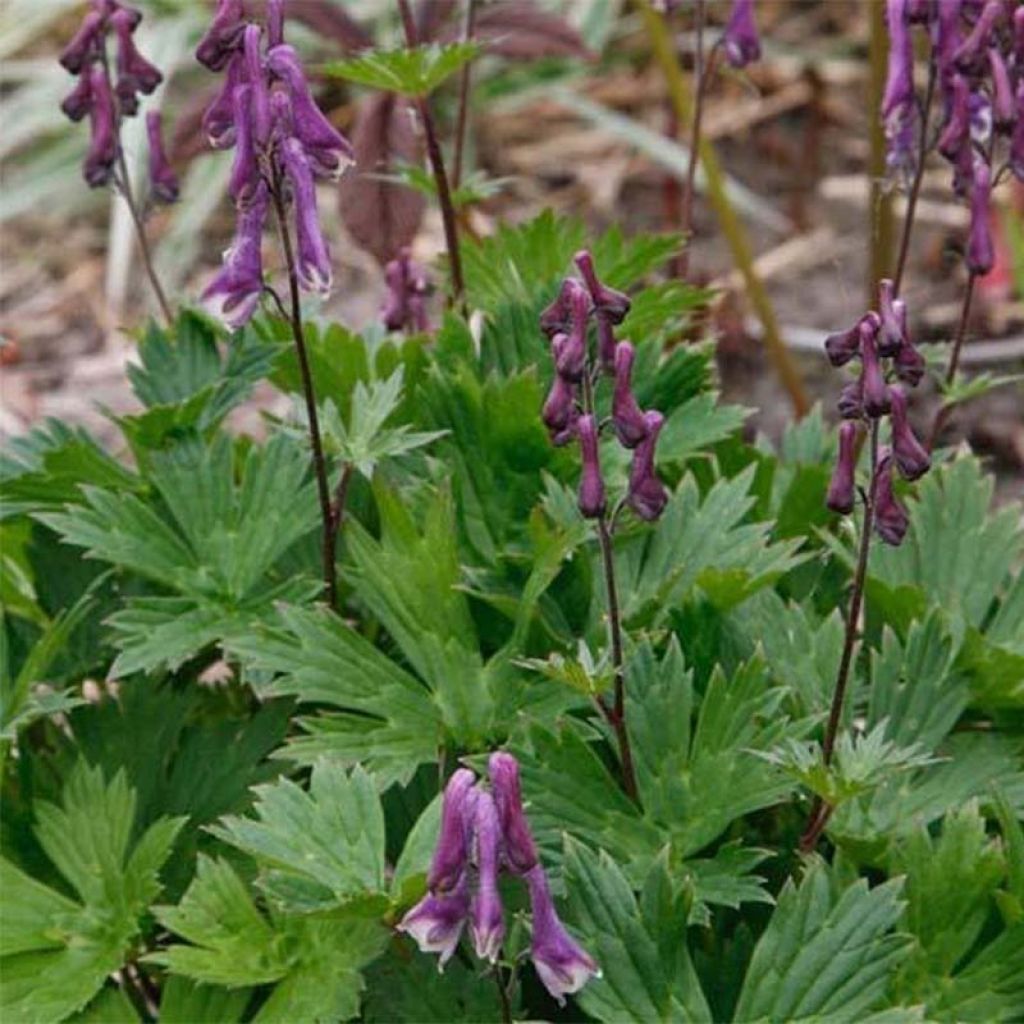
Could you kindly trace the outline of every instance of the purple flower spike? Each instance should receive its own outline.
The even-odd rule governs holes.
[[[741,69],[760,58],[761,48],[754,13],[753,0],[734,0],[729,19],[723,32],[722,43],[727,61],[733,68]]]
[[[542,410],[542,419],[551,434],[559,434],[567,428],[574,419],[574,414],[576,410],[576,384],[561,376],[556,374]]]
[[[243,37],[246,80],[253,88],[252,105],[252,116],[254,137],[258,145],[263,146],[269,141],[272,122],[268,83],[260,48],[262,31],[258,25],[248,24],[244,28]]]
[[[881,323],[877,338],[877,346],[879,354],[884,357],[893,357],[901,346],[910,340],[906,334],[906,308],[902,300],[894,298],[894,288],[892,280],[884,279],[879,282],[879,308]]]
[[[892,406],[891,413],[892,449],[896,464],[902,476],[908,480],[916,480],[927,472],[931,464],[930,456],[917,439],[909,423],[907,412],[908,405],[906,396],[901,388],[895,386],[890,389]]]
[[[987,0],[973,28],[969,34],[957,48],[952,60],[958,68],[967,73],[979,69],[985,59],[985,52],[993,36],[993,30],[1003,13],[1001,0]]]
[[[664,486],[655,471],[654,455],[659,434],[664,422],[663,414],[655,410],[650,410],[644,413],[644,418],[647,429],[647,436],[635,449],[630,471],[628,499],[628,503],[638,517],[647,522],[655,521],[661,514],[668,500],[668,496]]]
[[[876,531],[884,542],[892,546],[900,546],[909,525],[909,517],[907,511],[895,497],[892,485],[892,457],[890,452],[886,449],[878,465],[872,486],[874,506],[874,524]]]
[[[447,892],[453,890],[463,878],[469,855],[469,838],[472,822],[472,810],[477,795],[473,792],[475,777],[472,771],[461,767],[453,774],[444,791],[439,836],[427,878],[428,888],[433,892]]]
[[[889,397],[873,332],[861,326],[861,350],[862,372],[861,376],[864,410],[869,417],[877,418],[889,412]]]
[[[178,200],[180,190],[178,180],[168,161],[163,144],[161,114],[156,111],[149,111],[146,116],[146,126],[149,145],[149,165],[151,192],[156,198],[165,203],[172,203]]]
[[[834,333],[826,337],[824,344],[827,357],[832,366],[841,367],[859,354],[861,324],[867,322],[876,332],[882,322],[876,312],[870,311],[856,323],[847,330]]]
[[[907,14],[907,0],[887,0],[886,9],[890,46],[887,78],[881,108],[883,116],[887,121],[900,111],[912,104],[914,97],[913,74],[913,55],[911,35]]]
[[[635,449],[648,434],[648,428],[643,413],[637,403],[631,388],[631,376],[635,355],[635,350],[630,342],[624,341],[616,345],[614,361],[615,382],[612,407],[612,419],[615,430],[624,448]]]
[[[963,147],[965,140],[969,140],[970,122],[970,88],[967,79],[959,73],[954,73],[950,79],[951,97],[949,101],[949,113],[937,144],[940,153],[950,160],[955,160]]]
[[[92,187],[103,186],[111,180],[118,151],[118,146],[115,123],[114,101],[104,69],[96,64],[88,71],[92,101],[90,112],[91,135],[89,148],[83,166],[84,179]]]
[[[961,0],[937,0],[937,16],[934,27],[934,50],[936,54],[938,66],[944,78],[949,74],[955,53],[960,44],[960,16]]]
[[[472,898],[470,913],[470,930],[476,952],[479,957],[492,963],[497,962],[505,932],[502,907],[498,886],[498,876],[500,864],[501,830],[498,813],[494,799],[489,792],[478,790],[475,809],[475,861],[478,873],[478,886]]]
[[[74,89],[66,96],[61,105],[62,112],[71,120],[75,122],[80,121],[91,110],[92,102],[91,76],[87,74],[81,74],[78,79]]]
[[[60,54],[59,62],[68,72],[77,75],[96,57],[99,51],[98,45],[104,25],[104,16],[93,9],[85,15],[78,30]]]
[[[325,294],[330,291],[332,280],[332,271],[327,247],[321,231],[317,213],[315,187],[311,167],[301,143],[296,138],[289,138],[283,143],[282,152],[285,171],[292,185],[295,209],[299,281],[304,289]]]
[[[994,264],[994,251],[989,222],[989,201],[991,186],[990,172],[986,162],[978,157],[975,161],[973,172],[973,186],[970,199],[971,215],[968,242],[966,253],[966,264],[971,273],[978,276],[983,276],[991,270]]]
[[[438,965],[440,971],[455,952],[469,913],[470,897],[467,873],[464,873],[457,881],[453,891],[437,895],[429,893],[405,915],[397,927],[398,931],[404,932],[414,939],[422,953],[440,953]]]
[[[244,58],[240,51],[234,54],[227,65],[227,70],[222,88],[206,110],[203,116],[202,125],[211,147],[215,149],[226,149],[234,145],[237,136],[234,109],[234,92],[245,80],[244,72],[245,66]]]
[[[532,933],[531,956],[539,977],[547,990],[561,1005],[565,1004],[565,995],[577,992],[593,977],[600,977],[600,971],[595,961],[568,933],[556,912],[543,868],[539,863],[526,876],[530,894],[532,918]]]
[[[265,185],[261,183],[251,203],[240,211],[234,239],[231,246],[225,253],[222,269],[202,294],[213,314],[225,320],[233,330],[246,323],[256,310],[263,288],[261,248],[262,232],[268,209],[269,195]]]
[[[489,777],[501,827],[505,863],[517,874],[524,874],[536,866],[538,860],[536,848],[523,808],[518,764],[514,756],[505,752],[497,751],[491,755],[488,764]]]
[[[591,297],[595,310],[615,325],[621,324],[631,307],[631,300],[622,292],[605,285],[598,279],[591,254],[586,250],[580,250],[574,257],[574,262],[580,271]]]
[[[839,451],[827,493],[826,504],[829,509],[840,514],[847,515],[853,510],[855,493],[856,443],[859,430],[858,423],[848,419],[839,427]]]
[[[864,417],[862,386],[860,378],[847,383],[841,390],[837,403],[837,407],[842,420],[858,420]]]
[[[260,184],[261,178],[253,139],[251,101],[252,87],[248,85],[240,85],[235,90],[233,99],[234,103],[235,153],[228,186],[230,195],[237,203],[244,204],[250,201]]]
[[[555,336],[551,344],[558,374],[572,381],[578,381],[582,378],[586,362],[587,349],[586,342],[589,311],[589,299],[585,290],[578,287],[570,292],[569,334]]]
[[[1018,83],[1016,91],[1016,104],[1018,112],[1013,131],[1009,161],[1011,170],[1018,180],[1024,182],[1024,73]]]
[[[991,74],[992,90],[992,110],[994,126],[998,132],[1009,133],[1018,115],[1015,109],[1013,91],[1009,71],[1001,53],[996,47],[990,47],[988,54]]]
[[[923,377],[926,366],[924,358],[912,344],[906,344],[900,348],[893,361],[893,367],[898,378],[912,387],[916,387]]]
[[[111,22],[118,39],[117,62],[117,93],[120,100],[122,113],[127,115],[136,113],[138,108],[136,93],[151,94],[163,79],[161,72],[141,55],[136,48],[132,36],[135,24],[131,12],[120,8],[112,15]]]
[[[600,469],[597,427],[593,416],[589,414],[580,417],[577,426],[582,458],[582,472],[578,498],[578,506],[584,518],[598,518],[602,516],[606,506],[605,491]]]
[[[312,96],[301,64],[294,48],[286,43],[272,47],[268,54],[267,63],[271,72],[285,81],[291,95],[294,123],[294,132],[305,148],[314,171],[320,176],[337,180],[355,157],[351,144],[327,119],[319,109]]]
[[[198,44],[195,55],[198,62],[215,72],[224,69],[239,46],[245,25],[245,15],[242,0],[218,0],[217,9],[209,27]]]
[[[267,7],[267,15],[268,47],[272,48],[283,43],[284,39],[284,22],[285,18],[284,5],[284,0],[268,0]]]

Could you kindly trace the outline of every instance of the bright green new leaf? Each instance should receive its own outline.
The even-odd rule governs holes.
[[[394,51],[372,51],[350,60],[329,62],[321,67],[322,72],[329,77],[340,78],[375,89],[412,96],[424,97],[428,95],[465,64],[474,59],[480,53],[480,45],[473,43],[455,43],[446,45],[433,44]]]

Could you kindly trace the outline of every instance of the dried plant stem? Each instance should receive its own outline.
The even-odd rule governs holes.
[[[427,96],[417,96],[415,100],[423,126],[428,158],[433,172],[441,212],[450,269],[452,290],[451,301],[457,305],[462,305],[464,288],[457,228],[457,219],[448,178],[436,128]],[[398,0],[407,44],[411,49],[417,45],[417,36],[415,24],[408,0]]]
[[[890,276],[891,256],[894,229],[892,197],[884,186],[886,166],[886,139],[880,109],[887,71],[888,37],[886,22],[886,9],[884,4],[871,4],[869,12],[869,80],[867,95],[870,151],[868,166],[869,206],[871,219],[870,252],[867,286],[868,293],[867,306],[873,308],[878,281]]]
[[[457,190],[461,182],[465,139],[467,124],[472,62],[468,61],[461,70],[459,84],[459,96],[454,148],[452,179],[452,187]],[[471,43],[474,29],[475,11],[475,0],[465,0],[465,12],[463,25],[462,42]]]
[[[831,762],[841,720],[847,686],[853,662],[853,656],[864,593],[874,517],[874,481],[877,468],[879,444],[879,420],[872,420],[870,431],[870,483],[864,495],[864,517],[849,609],[845,625],[844,642],[822,749],[824,763],[827,767]],[[799,843],[800,850],[805,853],[813,851],[833,809],[818,796],[814,801],[807,825]]]
[[[700,163],[704,170],[708,196],[737,267],[743,278],[746,292],[754,311],[761,323],[768,355],[789,397],[796,416],[801,419],[811,408],[800,375],[790,352],[782,339],[777,317],[766,290],[756,270],[751,247],[745,230],[728,196],[723,175],[714,148],[706,138],[702,138],[698,147]],[[690,123],[694,110],[687,84],[678,63],[664,20],[651,6],[649,0],[638,0],[638,4],[655,56],[665,77],[671,99],[680,123]]]
[[[327,600],[332,609],[337,610],[337,586],[335,557],[337,524],[332,504],[322,443],[314,388],[302,322],[298,275],[279,182],[271,189],[288,275],[291,304],[290,319],[298,360],[309,426],[313,465],[320,505],[322,526],[322,572]]]
[[[944,381],[946,388],[950,387],[955,379],[958,368],[962,348],[966,335],[977,275],[970,272],[965,288],[951,354]],[[928,442],[929,451],[933,450],[955,403],[944,402],[939,408],[932,426]]]

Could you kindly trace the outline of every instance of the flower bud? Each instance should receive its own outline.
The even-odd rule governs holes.
[[[952,161],[956,160],[965,142],[969,143],[970,123],[970,87],[966,78],[957,72],[951,76],[949,86],[951,93],[946,121],[938,140],[937,147],[942,155]]]
[[[538,860],[536,846],[523,808],[518,763],[513,755],[498,750],[490,756],[488,766],[490,781],[502,831],[504,858],[509,868],[517,874],[524,874],[534,867]]]
[[[893,368],[898,378],[912,387],[917,386],[924,374],[926,366],[924,358],[912,344],[908,343],[902,346],[893,360]]]
[[[267,21],[268,47],[272,48],[283,43],[284,39],[284,21],[285,17],[284,6],[284,0],[267,0]]]
[[[586,292],[578,287],[570,293],[569,333],[557,336],[551,341],[557,373],[575,382],[582,378],[586,364],[587,348],[587,324],[589,313],[589,300]]]
[[[179,185],[177,177],[171,167],[164,149],[161,128],[161,114],[157,111],[149,111],[146,116],[146,125],[149,148],[149,165],[151,194],[164,203],[174,203],[179,198]]]
[[[469,838],[472,831],[473,815],[477,794],[473,790],[476,781],[474,773],[468,769],[460,768],[452,775],[444,791],[439,836],[427,878],[428,887],[433,892],[447,892],[455,889],[465,872],[469,856]]]
[[[889,398],[873,333],[870,329],[862,325],[861,330],[861,358],[862,364],[861,381],[864,409],[867,415],[872,418],[878,418],[889,411]]]
[[[837,407],[840,415],[844,420],[858,420],[864,417],[862,386],[860,378],[845,384],[841,390],[837,403]]]
[[[755,20],[753,0],[734,0],[729,19],[724,29],[721,41],[727,61],[733,68],[741,69],[760,58],[761,48]]]
[[[258,25],[247,23],[242,34],[245,60],[244,72],[246,80],[252,89],[252,125],[255,141],[258,147],[266,146],[270,139],[272,120],[268,82],[260,47],[262,31]]]
[[[233,163],[228,185],[229,193],[237,203],[245,204],[252,198],[261,181],[261,176],[253,139],[251,100],[252,94],[252,87],[248,85],[241,85],[236,88],[234,95],[234,114],[235,148]]]
[[[95,65],[88,71],[92,100],[90,111],[90,142],[83,166],[83,175],[90,187],[98,187],[107,184],[111,179],[118,151],[114,102],[106,74],[101,66]]]
[[[573,290],[580,287],[577,282],[570,278],[566,278],[563,282],[555,299],[541,312],[539,320],[541,331],[551,339],[557,334],[568,332],[571,304],[571,295]]]
[[[933,50],[940,73],[940,79],[945,80],[952,71],[953,59],[961,41],[960,22],[961,0],[937,0],[937,13],[933,27]]]
[[[65,98],[61,105],[62,112],[73,122],[80,121],[90,111],[92,103],[91,76],[87,73],[80,75],[74,88]]]
[[[1002,0],[987,0],[971,31],[957,48],[953,56],[953,61],[957,68],[966,73],[979,70],[985,58],[985,52],[993,36],[993,29],[1002,15]]]
[[[903,344],[909,342],[906,323],[906,308],[902,300],[895,298],[893,282],[887,278],[879,282],[879,297],[880,329],[877,336],[877,350],[882,357],[893,357]]]
[[[472,898],[470,913],[470,931],[478,957],[493,963],[497,961],[505,933],[502,905],[498,888],[498,877],[500,862],[501,830],[495,800],[489,792],[478,790],[475,806],[474,835],[474,849],[478,878],[477,888]]]
[[[1009,133],[1017,116],[1014,105],[1013,91],[1007,66],[998,48],[989,47],[988,55],[991,73],[992,93],[992,110],[994,126],[998,132]]]
[[[892,456],[886,449],[878,464],[872,486],[875,530],[884,542],[892,546],[899,546],[905,536],[909,523],[909,517],[906,510],[894,495],[892,484]]]
[[[455,952],[470,910],[470,895],[468,879],[468,872],[463,872],[451,890],[440,894],[429,893],[405,915],[397,926],[397,930],[409,934],[423,953],[440,953],[439,970],[443,967]]]
[[[234,101],[234,91],[245,82],[245,61],[240,51],[234,53],[229,62],[221,89],[204,112],[202,126],[211,147],[215,149],[227,149],[234,145],[237,135],[235,122]]]
[[[222,70],[229,62],[239,46],[245,26],[245,15],[242,0],[218,0],[216,12],[206,32],[198,44],[195,54],[197,61],[213,72]]]
[[[598,279],[591,254],[586,250],[581,250],[574,256],[574,261],[583,277],[593,303],[594,310],[605,317],[612,324],[617,325],[622,323],[631,306],[631,300],[622,292],[602,284]]]
[[[968,269],[972,275],[985,276],[994,266],[994,250],[989,221],[989,203],[991,184],[989,167],[985,161],[980,158],[975,160],[973,172],[973,186],[970,199],[971,213],[968,242],[965,256]]]
[[[1018,6],[1014,13],[1012,27],[1014,61],[1017,68],[1024,68],[1024,6]]]
[[[906,396],[901,388],[895,386],[890,389],[891,399],[891,416],[892,452],[897,466],[902,476],[908,480],[916,480],[927,472],[931,464],[930,456],[917,439],[909,423],[907,412],[908,405]]]
[[[647,436],[648,430],[643,414],[636,401],[631,389],[631,375],[635,354],[634,348],[630,342],[624,341],[617,345],[614,358],[615,381],[612,406],[612,422],[620,442],[625,448],[633,449]]]
[[[853,511],[855,494],[856,444],[859,428],[858,423],[848,419],[839,426],[839,451],[827,493],[826,504],[829,509],[840,514],[846,515]]]
[[[595,421],[591,414],[580,416],[577,426],[580,443],[582,462],[582,471],[578,497],[578,506],[584,518],[598,518],[602,516],[606,506],[605,491],[600,469],[598,437]]]
[[[111,16],[111,23],[118,38],[117,61],[117,84],[116,88],[123,114],[132,115],[138,111],[137,93],[151,94],[163,79],[161,72],[141,55],[136,48],[132,36],[134,25],[131,13],[123,9],[119,9]]]
[[[561,1005],[565,1004],[565,995],[577,992],[593,977],[600,977],[600,971],[595,961],[568,933],[557,914],[542,866],[538,864],[526,875],[530,894],[532,921],[531,957],[540,979],[547,990]]]
[[[827,337],[824,344],[827,356],[832,366],[839,367],[843,366],[855,356],[859,355],[861,330],[862,324],[876,334],[880,327],[882,321],[875,311],[869,311],[848,330],[835,333]]]
[[[556,373],[542,411],[542,419],[549,431],[553,433],[559,433],[567,427],[573,419],[573,414],[576,409],[576,384]]]
[[[656,520],[661,514],[668,500],[668,496],[664,486],[655,470],[654,456],[658,437],[665,419],[657,410],[650,410],[643,414],[648,434],[635,449],[630,471],[628,499],[628,503],[638,517],[648,522]]]
[[[909,25],[906,16],[906,0],[886,0],[886,10],[890,47],[889,52],[887,77],[881,107],[882,115],[887,121],[901,109],[913,103],[914,96],[913,75],[913,52]]]
[[[327,246],[322,234],[317,211],[315,186],[309,161],[299,140],[293,137],[286,139],[281,148],[281,152],[285,171],[292,186],[295,214],[297,249],[297,270],[300,283],[304,289],[325,294],[330,291],[332,280],[332,270]]]
[[[78,30],[62,51],[58,62],[69,72],[76,75],[81,73],[88,63],[92,61],[99,53],[99,46],[104,26],[104,17],[98,12],[94,10],[86,13]]]

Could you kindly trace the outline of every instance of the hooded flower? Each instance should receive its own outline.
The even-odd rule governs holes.
[[[477,795],[473,792],[475,777],[470,769],[460,768],[451,777],[444,791],[439,838],[435,849],[427,879],[430,891],[447,891],[453,889],[464,875],[469,855],[469,837],[472,827],[472,810]]]
[[[892,546],[899,546],[902,542],[909,524],[909,517],[906,510],[894,495],[892,484],[892,455],[885,451],[877,467],[872,487],[874,507],[874,524],[876,531],[884,542]]]
[[[582,471],[578,497],[578,506],[584,518],[598,518],[603,515],[606,506],[605,491],[600,468],[597,427],[593,416],[588,414],[580,417],[577,424],[582,460]]]
[[[245,59],[240,51],[236,51],[229,60],[222,88],[204,113],[202,121],[203,129],[212,148],[217,149],[227,149],[234,145],[237,137],[234,98],[235,90],[245,82]]]
[[[179,185],[177,177],[171,167],[164,149],[161,124],[161,114],[157,111],[151,111],[146,113],[146,125],[149,147],[149,167],[151,191],[156,198],[165,203],[173,203],[179,198]]]
[[[993,36],[993,30],[1002,15],[1002,0],[987,0],[971,31],[958,47],[953,55],[953,62],[962,71],[966,73],[979,70],[985,61],[987,47]]]
[[[163,77],[160,71],[140,54],[136,48],[132,37],[137,21],[130,10],[121,8],[114,12],[110,21],[118,40],[117,55],[117,82],[116,89],[123,115],[132,115],[138,111],[137,93],[151,94],[161,82]]]
[[[898,378],[912,387],[916,386],[923,377],[925,369],[925,360],[914,346],[908,342],[899,349],[893,361],[893,368]]]
[[[656,520],[661,514],[668,500],[668,496],[664,486],[655,471],[654,456],[658,437],[665,418],[657,410],[649,410],[643,414],[648,434],[635,449],[630,471],[628,499],[629,505],[640,518],[648,522]]]
[[[203,293],[203,298],[214,314],[224,319],[234,330],[249,320],[257,307],[263,288],[261,248],[262,232],[268,209],[269,195],[265,185],[261,182],[250,204],[240,211],[233,243],[225,253],[223,267]]]
[[[903,344],[909,341],[906,320],[906,307],[902,300],[895,298],[893,282],[887,278],[879,282],[879,303],[880,323],[877,335],[877,346],[879,354],[884,357],[893,357]]]
[[[861,358],[862,366],[861,377],[864,411],[870,418],[878,418],[889,411],[889,397],[875,340],[874,332],[862,324],[861,329]]]
[[[518,764],[514,756],[498,750],[491,755],[488,764],[489,777],[502,832],[504,861],[515,874],[525,874],[537,864],[537,850],[523,809]]]
[[[966,78],[958,73],[954,73],[950,80],[949,90],[950,94],[948,115],[937,144],[938,151],[949,160],[956,160],[965,142],[969,141],[970,127],[970,87]]]
[[[849,382],[842,387],[837,403],[837,407],[840,415],[844,420],[854,420],[863,418],[864,414],[863,404],[862,383],[860,377],[856,380]]]
[[[94,9],[86,13],[78,30],[60,54],[59,62],[69,72],[78,76],[98,54],[105,23],[103,14]]]
[[[474,856],[477,872],[477,886],[472,898],[470,912],[470,930],[476,953],[482,959],[493,963],[497,962],[505,932],[502,906],[498,887],[501,847],[501,829],[498,811],[491,793],[478,789],[475,805],[474,832]]]
[[[1017,116],[1014,104],[1013,90],[1007,65],[999,49],[993,46],[988,51],[992,88],[992,108],[993,120],[996,130],[1005,133],[1010,131]]]
[[[847,330],[834,333],[826,337],[824,344],[827,357],[832,366],[840,368],[860,353],[860,338],[861,324],[866,323],[874,330],[878,329],[881,322],[876,312],[870,311]]]
[[[901,474],[907,480],[916,480],[927,472],[931,464],[930,457],[916,437],[909,423],[907,414],[908,406],[906,394],[899,386],[890,388],[891,408],[892,455]]]
[[[88,151],[83,164],[84,179],[92,187],[103,186],[111,180],[118,150],[114,101],[105,71],[101,66],[95,65],[88,71],[91,102],[89,110],[91,135]]]
[[[575,382],[582,378],[586,361],[587,350],[586,343],[589,312],[589,299],[585,290],[578,287],[570,292],[569,330],[567,334],[557,336],[551,341],[557,373]]]
[[[543,868],[538,864],[526,876],[529,887],[532,919],[531,957],[540,979],[547,990],[562,1006],[565,1002],[565,995],[577,992],[593,977],[600,977],[600,971],[595,961],[568,933],[556,912]]]
[[[839,427],[839,450],[826,498],[826,506],[833,511],[845,515],[852,512],[854,505],[856,457],[856,442],[859,430],[858,423],[848,419]]]
[[[80,75],[74,88],[65,98],[61,105],[61,109],[68,118],[74,122],[80,121],[90,111],[92,104],[91,76],[86,73]]]
[[[385,282],[387,290],[381,313],[382,320],[386,328],[393,331],[409,328],[416,331],[429,331],[425,301],[429,291],[429,284],[425,273],[421,267],[413,261],[408,248],[403,248],[396,259],[390,261],[385,268]]]
[[[592,301],[597,323],[598,343],[598,355],[602,368],[609,373],[614,371],[615,348],[616,344],[613,327],[622,323],[631,306],[631,300],[623,293],[605,285],[598,279],[591,254],[586,249],[576,253],[574,260],[583,278]]]
[[[576,410],[576,399],[577,385],[556,373],[542,410],[542,418],[545,425],[553,435],[561,434],[573,421]]]
[[[581,287],[573,278],[566,278],[563,282],[555,299],[540,313],[540,329],[551,341],[557,333],[565,333],[569,330],[570,316],[572,305],[571,299],[573,291]]]
[[[213,72],[222,70],[230,61],[240,42],[245,25],[245,15],[242,0],[218,0],[216,12],[206,32],[198,44],[195,54],[197,61]]]
[[[229,193],[236,203],[244,205],[250,201],[261,183],[260,169],[253,139],[251,108],[252,87],[248,85],[240,85],[235,90],[233,98],[234,113],[235,153],[228,185]]]
[[[631,374],[636,352],[630,342],[622,341],[616,346],[614,361],[615,382],[612,405],[612,422],[621,444],[628,449],[633,449],[647,437],[648,429],[644,416],[633,394],[631,386]]]
[[[970,200],[971,214],[968,241],[966,252],[966,263],[969,270],[974,275],[983,276],[990,272],[994,264],[994,251],[989,222],[989,202],[991,187],[990,171],[986,162],[979,158],[975,160],[973,172],[973,184]]]
[[[469,913],[471,900],[467,872],[459,877],[451,891],[438,894],[430,892],[404,916],[396,929],[409,934],[417,944],[422,953],[440,953],[438,965],[440,971],[455,952]]]
[[[722,35],[722,46],[728,62],[732,67],[740,69],[759,59],[761,52],[760,42],[754,17],[754,0],[734,0],[730,16]]]
[[[311,168],[302,144],[295,138],[288,138],[281,147],[285,171],[291,183],[295,211],[297,246],[297,269],[300,283],[305,290],[329,293],[332,281],[332,272],[326,243],[322,236],[317,213],[315,188]]]
[[[906,8],[906,0],[886,0],[886,12],[890,47],[887,78],[881,106],[883,116],[887,121],[900,111],[913,104],[914,97],[913,74],[913,55],[911,35]]]

